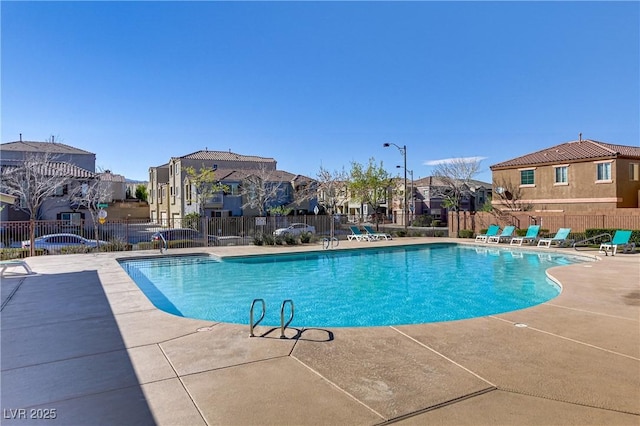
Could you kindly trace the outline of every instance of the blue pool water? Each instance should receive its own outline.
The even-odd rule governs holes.
[[[502,313],[525,308],[553,299],[560,293],[560,288],[545,276],[545,270],[552,266],[576,263],[579,259],[555,254],[463,246],[452,244],[434,244],[428,245],[317,252],[297,254],[225,258],[221,260],[207,255],[151,258],[121,261],[122,266],[156,307],[170,313],[186,317],[233,323],[249,324],[250,305],[256,297],[266,301],[266,315],[261,325],[280,326],[280,305],[286,298],[294,301],[295,315],[291,325],[298,327],[345,327],[397,325],[456,320]],[[257,304],[255,318],[260,317],[261,307]],[[284,311],[288,319],[289,305]]]

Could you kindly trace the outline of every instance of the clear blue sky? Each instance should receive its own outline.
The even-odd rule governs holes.
[[[382,148],[384,141],[407,147],[407,163],[415,178],[429,176],[434,169],[427,162],[450,158],[482,157],[480,180],[492,181],[488,166],[579,137],[636,147],[640,140],[640,2],[118,2],[1,2],[1,96],[2,142],[25,140],[44,141],[53,134],[59,142],[97,153],[96,165],[132,179],[147,180],[149,167],[166,163],[171,158],[206,148],[276,158],[279,169],[315,177],[321,165],[330,170],[349,169],[352,161],[365,164],[372,156],[394,174],[401,175],[402,156],[396,148]]]

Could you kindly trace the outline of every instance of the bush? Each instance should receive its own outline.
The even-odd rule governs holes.
[[[309,232],[302,232],[300,235],[300,239],[301,243],[310,243],[312,239],[313,234]]]
[[[262,246],[264,243],[263,236],[260,232],[253,237],[253,244],[257,246]]]
[[[464,229],[459,231],[460,238],[472,238],[474,237],[474,233],[472,230],[468,230]]]
[[[284,237],[284,242],[288,245],[296,245],[298,242],[296,236],[290,234],[286,234]]]
[[[132,245],[127,243],[124,239],[118,238],[114,238],[109,241],[109,244],[104,245],[100,246],[99,251],[104,252],[123,251],[132,250]]]
[[[4,260],[21,259],[29,257],[30,253],[29,248],[7,248],[3,249],[0,249],[0,260]],[[35,249],[35,255],[38,256],[44,255],[45,253],[43,249]]]

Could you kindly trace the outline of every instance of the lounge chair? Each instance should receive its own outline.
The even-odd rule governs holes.
[[[350,228],[352,232],[352,234],[347,236],[348,240],[350,241],[354,240],[359,241],[373,241],[374,239],[368,235],[364,233],[356,226],[350,226]]]
[[[486,242],[489,237],[497,235],[500,229],[501,228],[497,225],[490,225],[486,233],[485,234],[477,235],[475,241],[478,242]]]
[[[506,226],[501,233],[493,236],[489,236],[487,239],[487,243],[496,243],[496,244],[504,240],[511,239],[515,230],[515,226],[509,225],[511,226]]]
[[[540,247],[545,247],[549,248],[555,242],[559,248],[564,245],[569,245],[575,241],[567,238],[572,228],[560,228],[556,233],[554,237],[550,238],[543,238],[539,240],[537,246]]]
[[[364,225],[363,226],[367,234],[368,235],[376,239],[384,238],[386,240],[390,240],[393,238],[390,234],[382,232],[377,232],[372,226]]]
[[[533,225],[528,227],[526,235],[521,237],[513,237],[510,242],[510,245],[516,245],[520,246],[524,243],[534,244],[538,239],[538,234],[540,229],[540,225]]]
[[[0,276],[4,276],[4,274],[7,268],[12,267],[19,267],[17,266],[23,267],[28,275],[30,275],[34,274],[34,273],[27,263],[23,260],[18,259],[14,259],[12,260],[0,261],[0,265],[1,269],[0,272]]]
[[[607,243],[602,243],[599,249],[599,253],[607,255],[610,250],[613,256],[615,256],[619,245],[623,247],[623,253],[635,251],[635,242],[629,242],[632,232],[631,230],[616,230],[614,235],[611,241]]]

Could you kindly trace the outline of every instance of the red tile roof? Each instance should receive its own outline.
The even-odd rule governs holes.
[[[591,140],[581,140],[568,142],[490,166],[490,170],[505,168],[519,167],[546,164],[554,164],[604,158],[635,158],[640,159],[640,147],[617,145]]]

